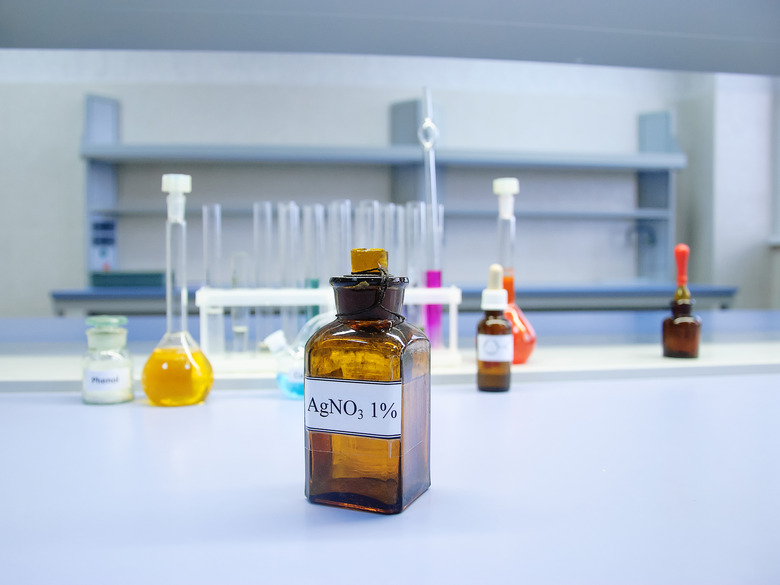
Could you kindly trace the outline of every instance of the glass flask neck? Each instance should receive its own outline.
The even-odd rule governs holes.
[[[516,229],[515,227],[516,223],[515,216],[509,217],[499,217],[498,222],[499,258],[499,263],[504,269],[504,273],[512,271],[514,265]]]
[[[186,274],[186,222],[182,222],[167,220],[166,225],[166,322],[167,336],[178,332],[187,333],[187,312],[188,296]]]

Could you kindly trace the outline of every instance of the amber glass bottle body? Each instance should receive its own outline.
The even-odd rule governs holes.
[[[685,299],[671,302],[672,316],[665,318],[662,328],[663,352],[664,357],[689,358],[697,358],[700,339],[701,321],[699,317],[692,314],[692,301]]]
[[[510,354],[509,359],[503,359],[494,351],[488,354],[484,353],[486,344],[496,345],[496,349],[500,352],[500,341],[508,336],[511,337],[513,333],[512,325],[506,318],[503,311],[495,310],[487,310],[482,320],[478,323],[477,330],[478,354],[477,358],[477,385],[479,390],[497,392],[509,390],[511,381],[511,368],[512,360]],[[491,353],[495,357],[490,357]],[[514,345],[512,340],[512,349]]]
[[[422,332],[398,318],[406,279],[394,278],[385,291],[371,278],[364,279],[343,277],[330,280],[336,291],[338,318],[312,336],[306,346],[305,380],[309,388],[315,383],[356,382],[354,400],[344,402],[345,410],[359,426],[362,421],[400,419],[398,437],[367,436],[358,430],[351,433],[315,430],[308,423],[312,411],[327,409],[329,400],[306,396],[307,426],[305,430],[306,464],[306,495],[310,502],[389,514],[401,512],[430,486],[430,343]],[[400,390],[400,404],[383,394],[389,386]],[[341,408],[342,402],[330,402],[330,409]],[[373,298],[383,299],[374,307]]]

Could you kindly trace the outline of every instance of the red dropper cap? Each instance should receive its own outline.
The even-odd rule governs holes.
[[[687,268],[690,251],[689,246],[681,243],[675,247],[675,256],[677,264],[677,285],[681,287],[686,285],[688,281]]]

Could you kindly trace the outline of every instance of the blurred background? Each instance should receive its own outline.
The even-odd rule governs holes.
[[[395,106],[421,99],[424,86],[431,90],[439,137],[439,194],[444,210],[443,282],[475,290],[483,286],[487,265],[495,261],[496,200],[490,183],[498,176],[518,176],[516,286],[609,289],[673,283],[672,243],[680,240],[691,245],[690,278],[695,284],[736,288],[730,307],[752,309],[780,308],[780,193],[776,164],[780,156],[779,5],[769,2],[627,2],[619,10],[610,2],[447,2],[368,4],[360,2],[221,2],[160,0],[128,3],[0,0],[0,272],[3,276],[0,316],[46,316],[56,313],[51,291],[89,288],[95,212],[112,224],[112,271],[157,272],[164,270],[164,197],[160,190],[161,173],[191,173],[189,279],[194,286],[203,279],[200,205],[220,202],[226,210],[223,230],[234,246],[251,246],[253,201],[325,203],[338,199],[403,202],[411,197],[400,185],[409,162],[395,163],[393,148],[414,145],[414,126],[407,123],[408,139],[392,114]],[[110,169],[116,183],[94,195],[94,166]],[[87,109],[88,95],[109,98],[110,113]],[[664,123],[648,138],[640,123],[649,113]],[[384,151],[379,160],[344,153],[344,149]],[[653,187],[651,201],[643,194],[659,176],[665,184]],[[235,148],[249,148],[251,156],[236,155]]]

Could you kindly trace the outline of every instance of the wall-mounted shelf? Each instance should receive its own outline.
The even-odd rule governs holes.
[[[117,171],[119,166],[167,162],[219,164],[330,165],[374,165],[390,168],[391,199],[397,203],[424,198],[424,175],[422,167],[422,150],[415,137],[421,116],[419,100],[394,104],[390,109],[391,144],[376,146],[233,144],[123,144],[120,135],[120,103],[115,99],[87,95],[81,154],[87,162],[87,212],[91,235],[89,266],[91,271],[114,267],[116,255],[115,236],[117,222],[122,219],[165,216],[163,205],[158,209],[132,208],[132,204],[119,202]],[[547,209],[516,209],[518,221],[537,221],[592,222],[592,230],[602,229],[597,222],[630,222],[626,228],[643,237],[636,237],[636,283],[664,283],[672,278],[671,263],[675,232],[675,172],[685,167],[688,162],[674,140],[671,115],[666,111],[640,115],[638,122],[638,151],[631,153],[576,153],[532,151],[501,151],[437,148],[436,157],[440,179],[451,173],[473,173],[491,169],[520,174],[527,170],[547,177],[566,176],[572,186],[583,177],[614,177],[623,182],[633,200],[621,203],[625,208],[602,208],[585,193],[581,201],[552,205]],[[472,237],[465,220],[480,222],[495,218],[494,199],[487,197],[447,205],[445,213],[457,226],[453,237]],[[244,208],[224,209],[223,216],[251,217],[251,203]],[[198,215],[198,209],[191,209],[190,216]]]

